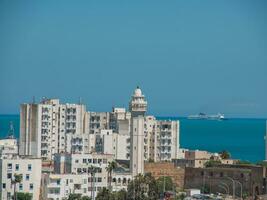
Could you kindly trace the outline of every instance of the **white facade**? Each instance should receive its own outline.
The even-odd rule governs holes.
[[[157,143],[156,137],[156,133],[157,127],[156,129],[157,123],[157,121],[155,117],[153,116],[147,116],[145,117],[144,132],[144,158],[146,161],[151,160],[155,161],[156,159],[156,141]]]
[[[19,151],[20,155],[30,155],[38,157],[42,157],[44,159],[52,160],[55,153],[66,152],[66,134],[80,134],[87,133],[88,128],[85,123],[87,119],[85,113],[86,110],[85,105],[75,104],[60,104],[58,99],[45,99],[39,104],[22,104],[20,110],[20,149]]]
[[[127,190],[127,187],[130,182],[132,179],[132,174],[130,173],[113,173],[112,176],[112,190],[114,191],[118,191],[123,190],[121,189]]]
[[[107,183],[102,181],[102,177],[94,177],[95,181],[93,183],[92,180],[93,180],[90,174],[47,174],[44,176],[43,185],[45,185],[43,194],[44,199],[51,200],[62,200],[67,198],[71,194],[81,194],[81,196],[87,196],[91,197],[91,195],[92,195],[96,196],[99,191],[104,187],[107,187]],[[92,188],[94,188],[94,192],[92,192]]]
[[[141,89],[138,86],[135,90],[133,95],[129,104],[129,110],[131,113],[131,119],[130,140],[130,170],[133,176],[135,176],[140,173],[143,174],[144,172],[144,120],[145,122],[144,117],[145,113],[147,110],[147,100],[146,102],[145,97],[142,93]]]
[[[68,197],[70,193],[80,194],[83,196],[87,196],[91,197],[92,193],[95,197],[99,191],[104,187],[108,187],[108,174],[105,168],[108,166],[108,162],[110,162],[113,160],[112,155],[104,154],[99,154],[93,153],[91,154],[55,154],[54,161],[54,170],[55,174],[45,174],[43,182],[43,189],[44,193],[43,195],[45,199],[56,199],[60,200]],[[91,167],[95,167],[95,172],[92,177],[91,171]]]
[[[34,196],[33,197],[34,200],[38,200],[39,198],[40,193],[41,173],[41,159],[29,158],[22,158],[17,156],[12,158],[0,159],[0,187],[1,199],[9,200],[14,193],[14,187],[16,186],[11,183],[14,178],[15,173],[16,174],[21,174],[22,176],[22,182],[17,184],[16,187],[16,191],[19,192],[30,193]]]
[[[179,149],[179,121],[160,120],[158,121],[157,122],[157,132],[156,149],[157,153],[156,154],[156,160],[154,161],[171,161],[171,159],[175,159],[177,156],[177,149]]]
[[[16,139],[8,138],[6,139],[1,139],[0,142],[0,156],[1,158],[8,157],[15,155],[19,154],[18,153],[18,148],[17,141]]]
[[[108,112],[87,112],[89,116],[89,133],[92,134],[100,134],[100,131],[103,129],[109,129],[109,123],[110,113]]]

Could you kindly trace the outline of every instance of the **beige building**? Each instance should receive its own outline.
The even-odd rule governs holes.
[[[55,153],[66,152],[66,134],[79,134],[86,133],[88,129],[86,121],[87,119],[85,114],[86,110],[85,105],[79,104],[60,104],[58,99],[43,99],[41,103],[22,104],[20,108],[20,147],[19,151],[20,155],[30,155],[43,158],[43,159],[52,160]]]
[[[21,157],[15,156],[11,158],[8,158],[0,159],[0,189],[1,199],[6,200],[11,200],[13,195],[14,195],[14,187],[16,187],[16,191],[18,192],[31,193],[34,200],[38,200],[39,198],[40,193],[41,175],[41,159],[26,157]],[[21,183],[15,184],[17,185],[12,184],[12,180],[14,180],[14,179],[15,174],[20,175],[22,176],[22,180]]]

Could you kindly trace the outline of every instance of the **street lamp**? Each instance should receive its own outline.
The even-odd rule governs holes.
[[[230,191],[229,187],[226,183],[222,182],[219,183],[221,184],[225,187],[227,188],[227,193],[229,196],[229,191]]]
[[[238,184],[240,184],[241,195],[240,193],[241,197],[240,195],[241,199],[242,200],[243,198],[243,188],[242,183],[236,180],[235,180]]]
[[[220,185],[218,186],[225,190],[226,194],[228,194],[228,192],[227,187],[223,186],[224,185]]]
[[[235,180],[229,177],[224,177],[232,181],[233,185],[233,199],[235,199]]]

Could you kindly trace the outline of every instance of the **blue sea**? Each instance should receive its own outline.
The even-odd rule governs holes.
[[[213,152],[218,152],[224,150],[226,150],[230,152],[233,158],[245,160],[253,162],[264,160],[265,145],[264,141],[264,137],[266,130],[266,119],[230,119],[222,121],[210,120],[190,120],[185,118],[167,117],[159,117],[157,118],[164,119],[180,120],[180,146],[183,148],[205,150]],[[0,115],[0,138],[4,138],[7,134],[9,129],[9,124],[12,120],[15,129],[15,133],[16,137],[19,137],[19,115]]]

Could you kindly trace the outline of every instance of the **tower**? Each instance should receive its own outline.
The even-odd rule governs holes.
[[[133,176],[135,176],[140,173],[144,173],[144,117],[147,110],[147,100],[146,102],[145,97],[142,93],[141,88],[137,87],[134,92],[130,101],[129,106],[129,110],[131,113],[131,120],[130,139],[131,143],[130,148],[131,149],[130,154],[130,170]]]

